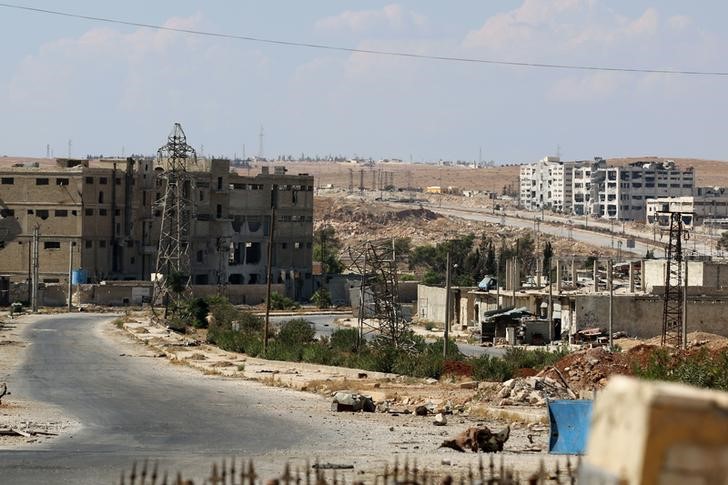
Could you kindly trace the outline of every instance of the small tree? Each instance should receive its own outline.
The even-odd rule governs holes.
[[[315,304],[318,308],[323,309],[331,307],[331,300],[329,291],[325,288],[321,288],[313,294],[311,298],[311,302]]]

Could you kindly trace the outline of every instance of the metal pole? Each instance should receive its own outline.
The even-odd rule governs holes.
[[[610,351],[613,347],[613,281],[613,261],[609,259],[608,264],[608,272],[609,302],[608,327],[608,331],[609,347]]]
[[[549,282],[548,291],[548,315],[549,333],[548,331],[549,343],[553,340],[553,291],[552,268],[552,261],[549,257],[548,264],[548,284]]]
[[[359,301],[359,308],[358,325],[359,329],[358,333],[357,344],[358,348],[360,346],[363,339],[364,312],[365,310],[365,283],[367,267],[367,252],[366,248],[367,242],[365,246],[363,269],[363,273],[360,280]]]
[[[33,232],[33,258],[32,265],[33,269],[32,276],[32,294],[31,303],[33,312],[37,312],[38,308],[39,264],[39,229],[37,225]]]
[[[267,351],[268,340],[269,336],[269,327],[271,303],[271,297],[272,263],[275,225],[276,217],[276,203],[278,186],[273,183],[271,190],[271,219],[267,252],[267,275],[266,298],[266,308],[264,328],[263,349],[263,354],[265,355]]]
[[[450,318],[450,299],[451,301],[450,292],[450,288],[451,284],[450,277],[450,252],[448,252],[446,258],[446,281],[445,310],[444,335],[443,350],[443,356],[446,357],[448,349],[449,328]]]
[[[513,282],[512,290],[512,305],[515,309],[516,303],[516,292],[520,282],[519,270],[518,266],[517,257],[514,257],[512,264],[512,284]]]
[[[72,312],[72,279],[73,257],[73,248],[74,242],[69,240],[69,254],[68,277],[68,304],[67,306],[68,312]]]
[[[499,254],[496,260],[496,295],[497,299],[496,303],[496,307],[499,311],[501,309],[500,298],[500,288],[501,284],[500,275],[500,257],[501,255]]]
[[[688,341],[687,332],[688,301],[688,261],[686,258],[685,263],[684,286],[683,290],[682,327],[682,341],[681,343],[682,349],[686,349]]]

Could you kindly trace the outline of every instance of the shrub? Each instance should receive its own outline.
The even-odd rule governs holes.
[[[359,331],[353,328],[351,329],[339,329],[334,331],[331,336],[330,342],[333,349],[343,352],[355,352],[357,349],[357,344],[359,335]],[[365,346],[365,340],[361,341]]]
[[[278,310],[286,310],[297,309],[299,306],[295,301],[290,298],[280,294],[276,292],[272,292],[270,299],[271,309]]]
[[[329,291],[325,288],[321,288],[313,294],[311,298],[311,302],[315,304],[318,308],[323,309],[329,308],[331,305],[331,299]]]
[[[276,340],[268,341],[268,347],[264,357],[267,359],[284,361],[297,362],[301,361],[303,357],[303,353],[304,345]]]
[[[208,328],[207,316],[209,311],[209,304],[204,298],[195,298],[189,301],[187,309],[191,325],[196,328]]]
[[[541,350],[528,350],[520,348],[508,348],[503,359],[513,370],[524,368],[531,368],[539,370],[551,366],[568,354],[568,350],[562,349],[556,352],[552,352]]]
[[[712,354],[705,349],[695,354],[689,355],[671,355],[666,349],[657,349],[652,355],[648,363],[643,366],[636,365],[633,369],[634,374],[644,379],[680,382],[700,387],[718,389],[728,391],[728,349],[716,354]]]
[[[336,365],[337,357],[336,352],[329,346],[327,342],[314,342],[305,346],[302,353],[302,360],[311,363],[327,365]]]
[[[484,381],[493,381],[502,382],[513,377],[513,368],[503,358],[493,357],[485,354],[477,358],[474,358],[469,360],[473,367],[473,379]]]
[[[301,346],[312,341],[315,335],[315,330],[308,321],[299,318],[287,321],[281,327],[276,337],[276,341],[289,345],[296,345]]]

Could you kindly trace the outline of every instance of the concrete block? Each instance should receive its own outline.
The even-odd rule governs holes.
[[[679,384],[643,382],[632,378],[618,376],[613,378],[595,402],[585,461],[590,467],[621,478],[628,483],[652,484],[665,483],[688,483],[684,480],[672,481],[687,474],[692,479],[708,480],[690,483],[724,483],[721,477],[728,475],[721,458],[728,450],[728,393],[699,389]]]

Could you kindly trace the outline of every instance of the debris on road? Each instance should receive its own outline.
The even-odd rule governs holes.
[[[317,463],[311,466],[313,469],[324,470],[341,470],[354,469],[354,465],[348,464],[323,463],[322,464]]]
[[[415,408],[415,415],[420,416],[427,416],[429,412],[428,407],[424,405],[420,405]]]
[[[9,395],[10,393],[8,392],[7,385],[6,383],[3,383],[0,389],[0,405],[2,405],[2,399],[5,395]]]
[[[445,415],[441,413],[438,413],[435,417],[435,419],[433,423],[435,426],[443,426],[447,425],[447,419]]]
[[[481,451],[490,453],[502,451],[505,443],[510,438],[510,426],[497,433],[493,433],[488,427],[471,427],[462,432],[453,439],[444,441],[440,446],[452,449],[461,452],[468,450],[475,452]]]
[[[344,412],[348,411],[353,412],[359,411],[368,412],[374,412],[376,407],[371,397],[351,392],[339,391],[334,395],[331,407],[332,411],[339,412]]]

